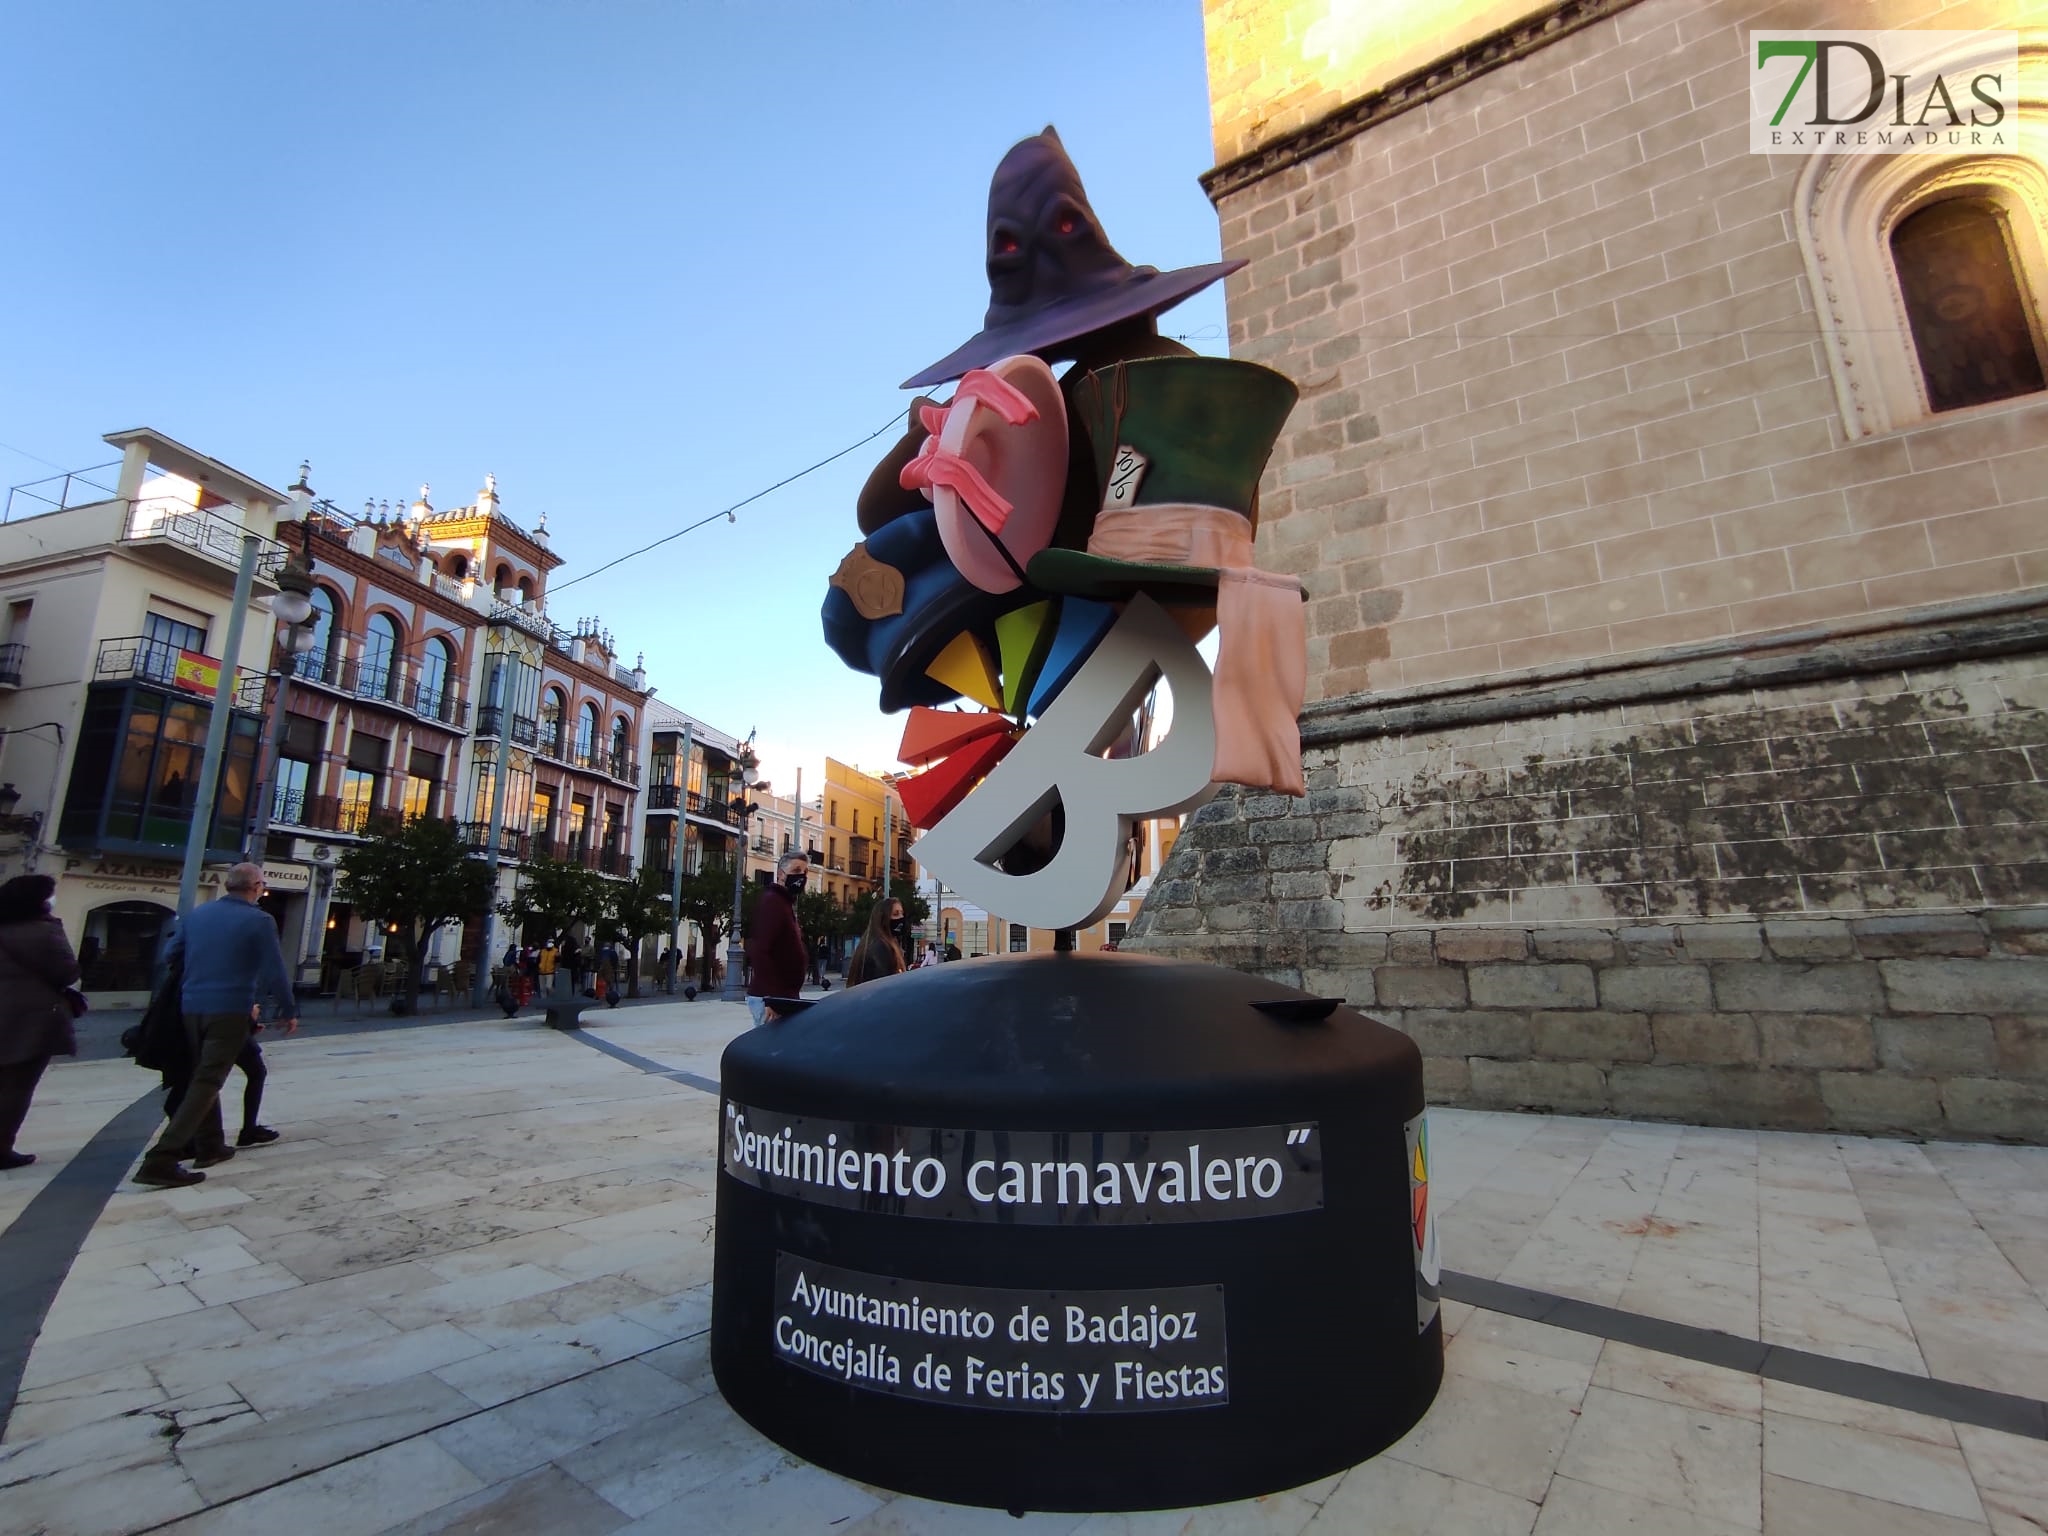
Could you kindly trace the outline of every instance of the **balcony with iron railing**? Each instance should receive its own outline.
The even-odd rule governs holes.
[[[355,699],[384,705],[459,730],[466,724],[468,709],[457,684],[444,675],[439,682],[419,676],[410,658],[402,659],[376,653],[341,655],[342,647],[324,647],[291,657],[291,674],[298,680]]]
[[[457,824],[464,845],[474,852],[487,852],[490,845],[490,827],[488,822],[468,821]],[[528,842],[527,834],[510,827],[503,827],[498,830],[500,857],[516,859],[526,859]]]
[[[506,733],[507,711],[498,705],[485,705],[478,708],[476,733],[479,738],[497,738]],[[536,746],[538,735],[537,722],[531,717],[514,714],[509,718],[509,736],[514,745],[532,748]]]
[[[20,687],[27,648],[25,643],[9,643],[0,646],[0,687]]]
[[[93,682],[143,681],[170,691],[191,694],[210,701],[218,681],[220,661],[150,636],[129,636],[105,638],[98,644],[93,671]],[[232,707],[258,713],[265,707],[267,679],[261,672],[238,674],[231,697]]]
[[[361,836],[385,823],[395,823],[400,819],[395,812],[380,811],[367,801],[327,795],[315,795],[281,787],[273,794],[272,823],[316,831]]]
[[[543,831],[532,835],[532,847],[535,858],[545,857],[560,863],[569,863],[606,875],[623,878],[631,875],[634,862],[632,855],[624,850],[608,844],[571,836],[557,836]]]
[[[617,751],[608,745],[589,741],[571,741],[557,722],[542,721],[530,742],[539,756],[573,767],[601,774],[623,783],[639,785],[640,764],[630,753]]]
[[[171,497],[145,497],[134,501],[123,524],[122,543],[138,552],[165,558],[174,568],[190,571],[195,563],[213,573],[237,570],[241,563],[244,539],[252,532],[237,518],[198,508]],[[288,549],[276,540],[257,534],[256,579],[272,584],[288,560]]]

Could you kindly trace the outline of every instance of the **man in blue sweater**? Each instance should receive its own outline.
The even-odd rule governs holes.
[[[196,1064],[184,1100],[159,1139],[144,1156],[134,1182],[154,1187],[179,1187],[203,1182],[205,1174],[185,1169],[179,1161],[188,1146],[196,1147],[195,1168],[205,1168],[234,1157],[226,1143],[218,1106],[219,1094],[250,1035],[258,1003],[266,997],[276,1000],[287,1036],[298,1028],[294,991],[273,919],[256,904],[266,888],[260,865],[242,862],[228,870],[223,898],[197,908],[179,924],[162,957],[167,965],[174,955],[183,959],[181,1005]]]

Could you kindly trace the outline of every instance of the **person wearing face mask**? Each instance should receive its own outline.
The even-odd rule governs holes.
[[[808,861],[800,852],[785,853],[777,865],[777,882],[760,892],[746,936],[745,951],[748,964],[747,1003],[756,1026],[778,1020],[780,1015],[766,1004],[769,998],[797,998],[805,980],[808,950],[795,907],[807,883]]]
[[[848,966],[845,984],[849,988],[860,983],[905,971],[908,967],[905,950],[909,937],[909,926],[901,901],[894,898],[876,900],[866,931]]]

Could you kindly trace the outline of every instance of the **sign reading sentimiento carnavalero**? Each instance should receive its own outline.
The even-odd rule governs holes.
[[[1032,1225],[1094,1225],[1233,1220],[1317,1210],[1323,1205],[1319,1126],[1313,1123],[1201,1130],[1143,1131],[1023,1131],[932,1129],[824,1120],[726,1102],[722,1162],[730,1177],[769,1193],[874,1214]]]
[[[968,1407],[1061,1413],[1149,1412],[1220,1405],[1228,1401],[1224,1298],[1221,1285],[1118,1291],[1033,1291],[964,1286],[866,1274],[777,1251],[774,1355],[793,1366],[866,1390]]]

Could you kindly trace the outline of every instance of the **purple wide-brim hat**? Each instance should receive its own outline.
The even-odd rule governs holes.
[[[1066,295],[1011,322],[987,327],[951,353],[903,383],[902,388],[924,388],[957,379],[969,371],[1020,354],[1044,354],[1067,342],[1123,321],[1163,312],[1247,264],[1238,259],[1187,267],[1164,272],[1148,267],[1129,267],[1102,286]]]

